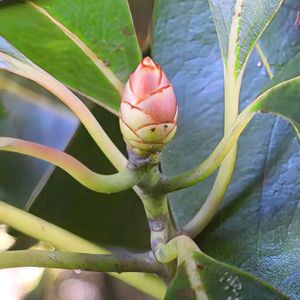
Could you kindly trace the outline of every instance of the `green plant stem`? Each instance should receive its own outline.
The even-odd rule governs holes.
[[[173,238],[177,235],[177,232],[172,220],[168,203],[168,199],[166,195],[162,195],[161,197],[157,196],[153,197],[149,196],[142,199],[144,204],[145,209],[149,225],[151,236],[150,238],[152,251],[155,253],[156,247],[159,245],[165,245]],[[164,265],[165,280],[169,280],[173,278],[176,272],[176,263],[170,262]]]
[[[237,43],[238,43],[239,25],[243,2],[242,0],[237,0],[234,7],[234,13],[231,24],[229,37],[228,50],[228,58],[223,58],[224,68],[224,87],[225,91],[224,106],[224,136],[228,133],[232,125],[238,117],[239,101],[241,82],[243,75],[243,70],[239,70],[238,59],[238,53],[239,49]],[[200,210],[189,223],[184,226],[183,229],[189,236],[194,237],[198,235],[207,225],[215,214],[225,194],[231,179],[235,165],[237,153],[237,145],[235,142],[221,165],[215,181],[211,191]]]
[[[220,165],[233,146],[237,141],[240,135],[243,131],[254,115],[256,113],[245,110],[236,120],[228,132],[223,138],[218,145],[206,160],[197,167],[181,174],[168,179],[165,179],[161,185],[161,190],[167,192],[172,192],[184,188],[191,186],[205,179],[213,173]]]
[[[224,87],[225,91],[224,106],[224,135],[226,135],[230,129],[230,128],[238,116],[240,87],[243,71],[236,69],[236,64],[238,60],[237,53],[237,47],[239,27],[239,20],[243,2],[242,0],[238,0],[235,4],[234,13],[232,20],[229,37],[228,60],[224,62]],[[192,237],[194,237],[200,233],[212,219],[216,212],[224,196],[230,182],[233,172],[236,160],[237,152],[237,144],[235,143],[222,163],[211,191],[203,205],[196,215],[183,229],[186,232]]]
[[[166,243],[174,236],[176,231],[172,222],[168,205],[168,200],[166,195],[153,197],[153,196],[148,195],[143,197],[143,202],[147,217],[151,233],[151,246],[153,251],[158,243]]]
[[[33,250],[22,250],[18,251],[9,251],[0,253],[0,268],[31,267],[58,268],[61,269],[77,269],[89,271],[106,272],[115,272],[119,273],[126,272],[136,272],[159,273],[161,269],[161,265],[157,263],[153,255],[152,251],[147,253],[129,253],[109,255],[93,254],[55,251]]]
[[[270,79],[273,79],[274,75],[271,69],[270,64],[269,64],[267,59],[261,47],[258,42],[257,42],[255,46],[256,49],[260,57],[262,63],[265,68]]]
[[[150,162],[146,160],[146,164],[150,168],[147,173],[142,182],[137,186],[134,189],[141,199],[145,210],[150,230],[150,238],[152,251],[154,252],[158,244],[165,244],[177,234],[176,228],[174,226],[168,204],[168,199],[166,194],[161,194],[157,188],[157,184],[161,181],[161,177],[157,165],[157,160],[153,166],[150,160]],[[165,279],[169,279],[173,277],[175,270],[175,264],[170,264],[165,266],[164,266],[166,274],[167,275]],[[128,164],[135,162],[130,159]]]
[[[52,148],[35,143],[13,138],[5,137],[0,137],[0,151],[6,151],[18,153],[35,157],[49,162],[61,168],[86,187],[94,191],[108,194],[118,192],[129,189],[138,183],[141,179],[137,170],[132,170],[128,168],[123,169],[121,172],[111,175],[102,175],[92,171],[79,161],[72,156],[68,154]]]
[[[236,144],[235,144],[222,164],[219,171],[211,191],[201,208],[191,221],[183,227],[183,232],[184,232],[191,237],[194,238],[207,226],[212,219],[216,213],[222,201],[231,179],[235,164],[236,156]]]
[[[181,235],[176,237],[171,240],[166,244],[159,244],[156,249],[155,251],[155,255],[158,261],[162,263],[169,263],[178,258],[179,259],[179,263],[183,261],[185,259],[192,254],[193,251],[200,252],[200,251],[196,243],[189,237],[185,235]]]
[[[139,195],[143,203],[146,214],[148,221],[151,233],[151,243],[153,252],[157,243],[167,243],[176,234],[176,230],[172,221],[170,212],[168,204],[168,199],[166,194],[160,192],[159,188],[157,186],[161,179],[157,164],[152,165],[148,171],[146,175],[141,182],[138,187],[135,188],[136,193]]]
[[[1,63],[0,68],[4,69],[10,72],[29,79],[35,82],[49,91],[64,103],[80,120],[96,143],[113,165],[119,170],[123,169],[128,164],[126,159],[114,144],[93,115],[83,102],[64,85],[49,74],[31,62],[29,61],[24,62],[17,59],[4,53],[0,53],[0,57]]]
[[[290,93],[289,88],[293,89],[293,85],[297,86],[297,83],[300,82],[300,77],[296,77],[280,83],[267,90],[261,94],[253,101],[241,112],[236,120],[232,125],[228,132],[208,158],[201,164],[197,167],[181,174],[168,179],[164,179],[162,183],[158,183],[157,189],[163,192],[170,192],[193,185],[200,181],[204,180],[208,176],[217,168],[231,148],[237,141],[244,129],[256,113],[261,112],[266,112],[278,114],[283,108],[276,105],[273,107],[269,104],[270,100],[283,99]],[[297,114],[291,114],[287,119],[295,128],[297,135],[298,133],[297,127],[298,121]],[[297,94],[297,90],[292,92]],[[282,91],[287,91],[284,93],[280,92]],[[296,107],[294,111],[297,111]]]
[[[225,106],[224,123],[224,135],[226,135],[230,129],[230,128],[238,116],[239,100],[241,83],[246,64],[251,52],[250,49],[246,60],[240,66],[239,57],[240,57],[241,45],[239,45],[239,38],[241,19],[244,1],[242,0],[236,0],[233,10],[234,12],[231,20],[231,24],[229,32],[228,50],[227,57],[223,57],[225,90],[225,97],[224,102]],[[210,193],[197,215],[182,229],[192,237],[194,237],[201,232],[210,221],[215,214],[224,196],[232,177],[233,172],[235,165],[237,153],[237,144],[235,143],[221,165],[214,184]],[[270,77],[272,76],[271,70],[260,48],[257,48]],[[262,30],[256,40],[257,41],[263,31]],[[279,9],[280,5],[276,8]]]
[[[207,225],[211,220],[217,211],[225,194],[231,179],[235,165],[237,153],[237,143],[234,143],[226,157],[223,161],[221,165],[215,181],[211,191],[200,210],[199,211],[190,222],[183,227],[183,231],[190,236],[193,237],[197,236]],[[228,133],[232,125],[238,117],[239,98],[242,75],[242,71],[237,78],[235,67],[235,50],[234,46],[230,46],[228,64],[224,67],[225,91],[225,98],[224,103],[225,107],[224,124],[224,136]],[[233,28],[236,26],[233,22]],[[234,33],[232,38],[234,41]]]
[[[6,224],[19,231],[36,239],[49,243],[58,249],[67,251],[98,254],[109,254],[109,251],[90,242],[46,221],[31,214],[8,204],[4,202],[0,201],[0,222]],[[158,299],[162,299],[165,293],[166,288],[163,282],[156,277],[151,275],[138,274],[134,273],[125,273],[123,274],[109,273],[113,276]]]
[[[194,253],[201,253],[198,247],[195,243],[189,236],[181,235],[171,240],[165,245],[161,244],[157,246],[155,253],[157,260],[164,264],[169,263],[173,261],[177,258],[177,265],[185,268],[188,279],[192,288],[195,293],[195,299],[207,300],[209,299],[202,281],[199,275],[199,269],[197,264],[194,259]]]

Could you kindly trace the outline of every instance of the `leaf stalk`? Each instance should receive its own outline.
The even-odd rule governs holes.
[[[49,147],[35,143],[18,139],[6,137],[0,137],[0,151],[5,151],[23,154],[44,160],[59,167],[68,173],[79,182],[86,187],[96,192],[109,194],[127,190],[137,184],[141,179],[140,173],[138,169],[133,170],[128,168],[122,170],[118,173],[111,175],[102,175],[92,171],[71,155]]]

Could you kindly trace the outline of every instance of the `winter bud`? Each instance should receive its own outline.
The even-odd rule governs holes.
[[[146,56],[131,76],[126,85],[122,98],[120,113],[120,125],[123,136],[128,148],[141,156],[147,156],[152,153],[156,153],[161,151],[164,145],[168,143],[173,137],[176,131],[177,107],[176,98],[173,89],[166,76],[159,65],[154,63],[151,58]]]

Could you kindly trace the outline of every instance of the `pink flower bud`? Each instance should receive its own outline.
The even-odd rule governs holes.
[[[126,85],[122,98],[120,113],[120,127],[128,147],[139,155],[146,155],[158,152],[172,139],[176,131],[177,109],[177,104],[175,95],[173,89],[166,76],[159,65],[154,63],[151,58],[146,56],[131,76]]]

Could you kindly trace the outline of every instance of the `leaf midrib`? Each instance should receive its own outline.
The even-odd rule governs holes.
[[[234,9],[234,14],[232,18],[231,26],[230,30],[228,48],[228,60],[226,66],[229,76],[232,76],[236,74],[236,73],[240,70],[236,69],[237,63],[237,55],[239,51],[238,38],[241,15],[242,8],[244,1],[245,0],[237,0]]]

